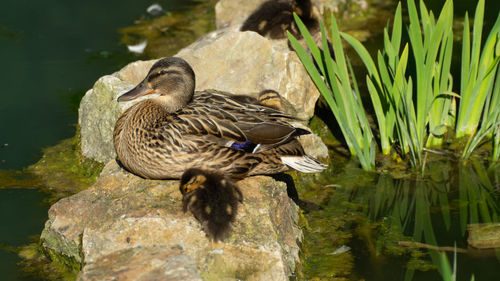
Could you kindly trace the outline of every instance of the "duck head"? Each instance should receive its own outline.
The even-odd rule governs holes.
[[[157,102],[169,112],[175,112],[191,101],[195,88],[195,75],[193,69],[184,59],[176,57],[168,57],[159,60],[152,66],[144,80],[135,87],[118,98],[118,102],[134,100],[139,97],[155,93],[160,95],[152,100]]]

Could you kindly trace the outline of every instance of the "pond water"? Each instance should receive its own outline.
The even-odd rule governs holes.
[[[313,209],[304,215],[309,223],[304,226],[305,234],[302,271],[303,279],[332,280],[337,277],[355,280],[442,280],[435,266],[436,254],[414,244],[400,248],[398,241],[420,242],[429,245],[458,246],[458,280],[469,280],[472,272],[478,280],[495,280],[500,274],[500,265],[495,251],[468,251],[466,224],[498,221],[500,168],[478,161],[465,166],[455,161],[440,159],[429,163],[425,177],[407,179],[362,172],[355,164],[336,154],[330,168],[320,175],[298,177],[304,187],[299,190],[303,199],[322,207],[321,211]],[[0,72],[2,84],[0,108],[0,169],[21,169],[40,159],[42,148],[74,135],[79,99],[98,77],[116,71],[130,61],[146,58],[128,52],[125,45],[119,45],[120,38],[117,30],[146,15],[146,8],[153,3],[132,0],[88,1],[83,5],[74,1],[51,0],[45,1],[3,0],[0,11],[0,45],[4,55]],[[29,243],[32,236],[39,235],[47,216],[48,204],[43,203],[48,196],[34,189],[3,189],[0,185],[0,275],[2,280],[37,280],[37,277],[23,275],[17,264],[20,260],[14,251],[16,247]],[[153,1],[169,11],[181,11],[197,2],[178,0]],[[473,10],[477,1],[455,1],[456,17],[462,17],[466,9]],[[496,17],[500,9],[496,0],[488,0],[487,13]],[[373,36],[368,43],[378,47],[381,39]],[[432,8],[438,9],[443,1],[428,1]],[[448,251],[448,260],[453,260],[452,255]]]
[[[73,0],[56,0],[38,1],[16,0],[2,0],[0,7],[0,49],[2,53],[0,104],[0,170],[15,169],[22,169],[38,160],[41,156],[41,149],[54,144],[63,139],[74,135],[77,121],[77,110],[80,99],[99,77],[116,71],[129,62],[146,58],[128,52],[126,45],[120,45],[120,35],[117,29],[134,24],[134,20],[149,16],[146,11],[149,4],[158,3],[168,12],[181,12],[197,3],[196,1],[174,0],[141,1],[123,0],[97,1],[93,0],[83,3]],[[24,277],[17,264],[20,260],[15,252],[16,247],[30,242],[30,237],[39,235],[47,218],[48,205],[41,202],[47,199],[47,195],[34,189],[3,189],[0,185],[0,280],[31,280],[36,277]]]
[[[0,169],[19,169],[31,164],[40,158],[42,148],[74,135],[79,100],[100,76],[114,72],[129,62],[142,58],[128,52],[125,45],[119,45],[120,39],[117,29],[133,24],[134,20],[146,15],[146,9],[153,1],[113,0],[109,1],[86,1],[84,5],[74,0],[22,1],[14,0],[2,0],[0,12],[0,44],[3,55],[0,73],[2,84],[0,111]],[[177,11],[193,5],[194,1],[172,0],[155,1],[168,11]]]
[[[457,280],[470,280],[472,273],[479,280],[496,280],[500,273],[500,252],[491,249],[480,250],[470,247],[468,240],[470,233],[468,226],[480,223],[491,223],[500,221],[500,165],[490,165],[477,159],[467,163],[440,159],[428,162],[423,176],[395,178],[387,173],[375,174],[363,172],[351,162],[334,164],[325,174],[312,178],[300,175],[304,188],[299,192],[303,199],[319,205],[324,209],[304,214],[308,221],[305,235],[303,273],[309,278],[315,277],[321,280],[335,280],[334,277],[345,277],[355,280],[443,280],[439,272],[440,260],[439,253],[431,249],[438,246],[447,253],[448,261],[453,262],[453,246],[457,246]]]
[[[29,276],[23,276],[17,269],[17,264],[21,261],[16,252],[16,248],[36,240],[34,237],[38,236],[43,228],[44,224],[48,217],[47,213],[49,205],[43,201],[48,195],[36,189],[0,189],[0,225],[0,272],[2,280],[35,280],[37,279]]]

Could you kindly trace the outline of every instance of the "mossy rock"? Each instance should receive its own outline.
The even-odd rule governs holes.
[[[56,199],[76,193],[87,188],[95,182],[103,167],[99,162],[93,161],[82,156],[80,152],[79,137],[78,132],[75,137],[64,140],[53,146],[43,149],[43,156],[38,162],[28,167],[27,171],[39,177],[37,186],[55,195]]]

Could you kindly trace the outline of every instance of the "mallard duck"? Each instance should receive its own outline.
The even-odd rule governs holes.
[[[273,39],[281,39],[286,38],[286,31],[290,32],[296,37],[301,37],[300,32],[295,22],[293,15],[294,11],[298,15],[311,33],[315,34],[319,33],[319,27],[318,14],[313,8],[313,6],[310,0],[271,0],[263,3],[246,19],[240,29],[242,31],[253,31],[258,33],[263,36]]]
[[[114,144],[119,162],[129,171],[144,178],[155,179],[179,179],[185,170],[192,168],[217,171],[233,178],[242,178],[247,176],[263,174],[273,174],[289,170],[293,168],[303,172],[317,172],[323,170],[326,166],[305,153],[297,139],[301,135],[310,134],[307,130],[293,127],[289,122],[297,119],[278,110],[261,105],[243,102],[216,91],[195,91],[195,73],[187,62],[181,58],[167,57],[154,63],[144,80],[135,87],[118,98],[119,102],[129,101],[139,97],[156,93],[154,97],[142,101],[132,106],[117,120],[114,131]],[[248,146],[253,146],[250,152]]]
[[[237,185],[229,179],[222,175],[216,172],[193,168],[185,171],[182,176],[180,182],[180,190],[183,196],[183,211],[187,213],[188,209],[201,224],[203,229],[209,238],[216,240],[221,240],[226,236],[230,229],[231,224],[235,219],[237,214],[238,206],[243,201],[243,196]]]

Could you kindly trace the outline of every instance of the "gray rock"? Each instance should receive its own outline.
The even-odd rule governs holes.
[[[256,0],[252,1],[240,0],[221,0],[217,2],[215,7],[216,21],[216,26],[218,29],[231,26],[241,26],[248,16],[257,9],[260,5],[269,0]]]
[[[43,246],[75,260],[84,265],[78,280],[200,280],[199,275],[205,280],[288,280],[288,276],[295,270],[299,249],[297,243],[302,237],[302,231],[297,227],[298,207],[288,198],[285,185],[263,176],[248,178],[238,183],[244,198],[239,210],[231,235],[222,242],[213,242],[207,239],[198,222],[188,213],[182,213],[181,198],[177,181],[144,180],[121,169],[114,160],[106,165],[97,182],[87,190],[60,200],[49,209],[49,219],[41,236]],[[174,264],[186,264],[180,268]]]
[[[193,260],[188,256],[181,254],[181,250],[164,247],[140,247],[128,248],[116,251],[104,256],[100,256],[96,262],[86,265],[78,276],[78,280],[93,280],[97,281],[106,280],[120,280],[124,281],[131,280],[139,280],[143,281],[150,280],[177,281],[201,281],[203,280],[199,273]]]
[[[181,51],[176,55],[187,60],[193,68],[196,74],[196,90],[213,89],[239,94],[255,95],[263,89],[273,89],[279,92],[287,103],[291,105],[290,113],[306,120],[312,117],[319,93],[295,53],[289,50],[285,44],[269,40],[253,32],[239,32],[228,28],[210,33]],[[105,163],[114,158],[115,154],[112,142],[112,134],[115,122],[124,110],[136,102],[118,103],[116,98],[142,80],[154,61],[137,61],[127,66],[118,72],[101,78],[96,82],[93,88],[87,92],[81,102],[79,110],[79,119],[82,153],[86,157]]]

